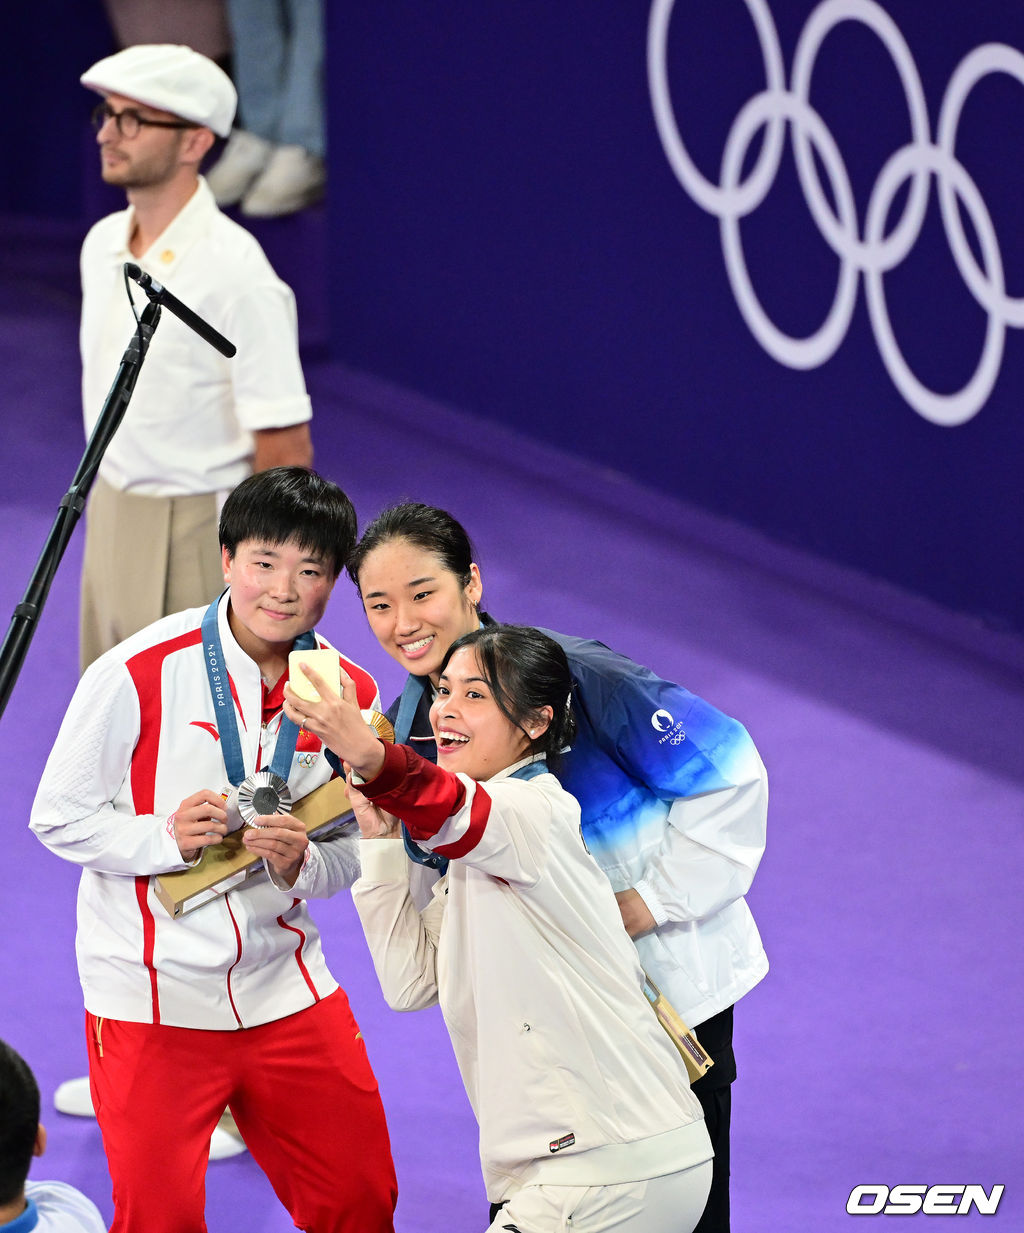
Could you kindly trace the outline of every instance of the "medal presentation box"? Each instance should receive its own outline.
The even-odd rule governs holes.
[[[645,973],[645,983],[644,992],[659,1021],[683,1059],[691,1085],[711,1068],[713,1061],[700,1044],[694,1032],[688,1026],[652,979]]]
[[[178,918],[258,877],[266,876],[262,858],[248,851],[242,842],[245,827],[228,834],[220,843],[206,848],[200,863],[187,869],[157,876],[155,888],[156,897],[172,918]],[[338,777],[320,786],[292,806],[290,813],[304,824],[308,836],[313,837],[330,829],[355,834],[358,829],[348,798],[345,779]],[[363,717],[379,738],[388,743],[394,743],[394,730],[388,719],[378,711],[363,710]]]
[[[262,859],[245,848],[242,842],[244,828],[228,834],[220,843],[207,848],[199,864],[184,870],[157,876],[155,890],[158,900],[172,917],[177,918],[265,873]],[[291,814],[302,821],[310,838],[335,824],[354,833],[357,829],[348,799],[346,781],[339,777],[328,782],[307,795],[292,808]]]

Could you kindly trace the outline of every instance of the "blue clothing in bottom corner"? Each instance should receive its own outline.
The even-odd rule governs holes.
[[[13,1221],[0,1225],[0,1233],[106,1233],[107,1226],[95,1204],[79,1191],[66,1183],[54,1181],[26,1182],[25,1192],[27,1203],[26,1210]]]

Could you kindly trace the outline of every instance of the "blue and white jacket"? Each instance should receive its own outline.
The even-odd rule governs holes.
[[[543,630],[565,649],[572,674],[577,737],[558,770],[559,781],[580,801],[584,839],[615,891],[636,888],[659,926],[634,941],[644,968],[691,1028],[735,1003],[767,974],[768,960],[745,898],[765,848],[768,791],[765,768],[745,728],[695,695],[598,642]],[[399,711],[404,709],[411,726],[397,735],[426,757],[437,761],[428,716],[432,690],[428,679],[411,676],[387,715],[400,730]]]

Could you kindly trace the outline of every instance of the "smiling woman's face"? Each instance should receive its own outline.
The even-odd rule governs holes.
[[[439,680],[438,693],[431,707],[430,716],[437,744],[438,765],[455,772],[461,772],[476,780],[485,780],[525,757],[531,745],[524,731],[512,723],[499,708],[472,647],[463,647],[453,654]]]
[[[469,583],[466,587],[436,554],[401,538],[383,543],[368,554],[359,572],[360,594],[370,627],[385,651],[414,676],[428,676],[436,686],[440,667],[453,641],[480,625],[476,606],[482,594],[479,572],[474,564]]]

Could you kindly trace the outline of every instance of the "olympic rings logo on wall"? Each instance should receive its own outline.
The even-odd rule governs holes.
[[[990,73],[1006,73],[1024,86],[1024,54],[1006,44],[982,44],[967,54],[952,73],[940,109],[936,140],[932,142],[925,95],[915,61],[896,23],[875,0],[824,0],[810,13],[798,40],[787,89],[782,51],[767,0],[744,0],[756,29],[768,84],[738,112],[725,143],[719,184],[699,172],[683,144],[672,108],[667,71],[667,36],[675,0],[653,0],[648,27],[647,53],[649,89],[658,133],[668,161],[683,188],[698,205],[718,218],[726,269],[739,309],[756,340],[776,361],[795,369],[818,368],[835,354],[848,332],[862,273],[873,334],[888,374],[908,405],[936,425],[957,426],[974,417],[988,399],[1001,368],[1007,327],[1024,328],[1024,298],[1007,295],[1001,251],[986,203],[955,152],[958,128],[965,101],[975,86]],[[960,390],[948,395],[928,388],[909,367],[896,340],[886,301],[884,276],[906,258],[921,234],[933,175],[937,183],[943,229],[960,275],[988,319],[981,355],[972,377]],[[911,140],[888,158],[873,185],[862,229],[857,214],[847,168],[833,137],[809,99],[814,62],[825,37],[843,21],[863,22],[880,40],[896,66],[906,97]],[[822,325],[806,339],[788,336],[771,321],[755,293],[744,258],[739,221],[760,206],[776,179],[788,124],[800,183],[815,225],[841,262],[834,300]],[[904,182],[911,183],[902,215],[888,234],[884,234],[888,214]],[[745,180],[739,178],[751,143],[761,129],[767,129],[761,151]],[[969,216],[980,246],[982,265],[974,257],[961,220],[960,203]],[[816,152],[828,178],[835,210],[824,193],[812,152]]]

